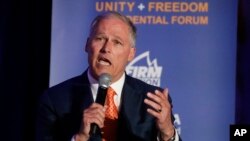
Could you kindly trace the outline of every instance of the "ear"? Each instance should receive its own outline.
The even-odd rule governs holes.
[[[85,52],[88,52],[89,50],[90,38],[88,36],[85,46]]]
[[[131,47],[130,50],[129,57],[128,55],[128,60],[129,62],[133,60],[136,52],[136,48],[135,47]]]

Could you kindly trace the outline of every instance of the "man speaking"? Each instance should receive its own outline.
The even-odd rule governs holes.
[[[172,103],[167,89],[163,89],[155,86],[150,85],[140,80],[128,76],[125,71],[126,65],[135,57],[136,28],[133,24],[127,17],[116,12],[109,12],[98,16],[92,22],[89,36],[86,43],[85,51],[88,55],[88,60],[89,66],[83,74],[68,80],[50,88],[42,95],[39,105],[38,110],[36,138],[37,141],[67,141],[71,140],[78,141],[96,140],[109,141],[176,141],[181,140],[179,137],[173,124],[174,120],[172,112]],[[105,91],[104,104],[95,100],[99,97],[102,97],[100,91],[100,78],[103,74],[107,74],[109,79]]]

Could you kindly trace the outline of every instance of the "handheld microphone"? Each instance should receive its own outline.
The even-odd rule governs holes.
[[[111,82],[111,75],[107,74],[108,73],[104,73],[100,75],[99,80],[98,79],[99,84],[96,100],[95,102],[100,104],[103,105],[105,104],[106,95],[107,93],[107,89],[109,86]],[[90,133],[89,133],[91,136],[94,135],[100,131],[100,129],[97,124],[93,123],[91,125]]]

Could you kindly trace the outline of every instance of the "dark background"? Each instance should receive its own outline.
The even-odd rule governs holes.
[[[24,0],[20,1],[16,0],[1,0],[0,3],[0,77],[1,81],[0,90],[1,109],[0,114],[0,135],[1,140],[11,141],[28,140],[34,140],[35,128],[35,123],[36,106],[38,98],[49,85],[50,44],[51,36],[51,16],[52,0]],[[237,57],[237,74],[234,75],[237,77],[235,97],[236,101],[235,112],[235,123],[240,124],[250,124],[250,13],[250,0],[239,0],[238,19],[238,34]]]

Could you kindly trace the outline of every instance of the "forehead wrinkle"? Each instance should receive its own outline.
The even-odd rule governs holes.
[[[119,33],[123,32],[127,32],[126,36],[127,34],[129,37],[127,38],[132,38],[128,35],[130,35],[129,31],[129,27],[125,24],[124,23],[124,22],[119,19],[117,20],[119,20],[124,24],[122,25],[119,23],[117,23],[112,26],[112,30],[108,30],[110,29],[109,26],[110,25],[102,24],[101,25],[102,21],[99,22],[97,26],[96,24],[96,27],[93,32],[92,35],[106,35],[104,36],[108,35],[106,33],[107,30],[109,34],[110,33],[112,34],[110,35],[121,40],[124,40],[120,35]],[[122,26],[126,26],[127,28],[127,30],[123,30]]]
[[[119,26],[117,25],[121,26],[121,22],[122,24],[122,25],[126,26],[127,30],[126,30],[128,37],[128,41],[131,47],[135,47],[135,43],[133,39],[133,35],[132,34],[131,29],[127,23],[123,20],[117,17],[113,16],[109,16],[105,17],[101,19],[98,21],[97,21],[93,24],[92,31],[90,34],[90,36],[96,35],[98,30],[101,29],[105,29],[106,25],[101,24],[102,23],[106,21],[104,20],[108,21],[110,19],[116,20],[120,21],[120,24],[116,25]],[[123,28],[120,28],[121,27],[118,28],[122,31],[120,32],[124,32]],[[119,37],[121,36],[116,36],[120,38],[118,39],[123,39]],[[115,27],[115,25],[112,26]],[[101,27],[99,26],[101,25]]]

